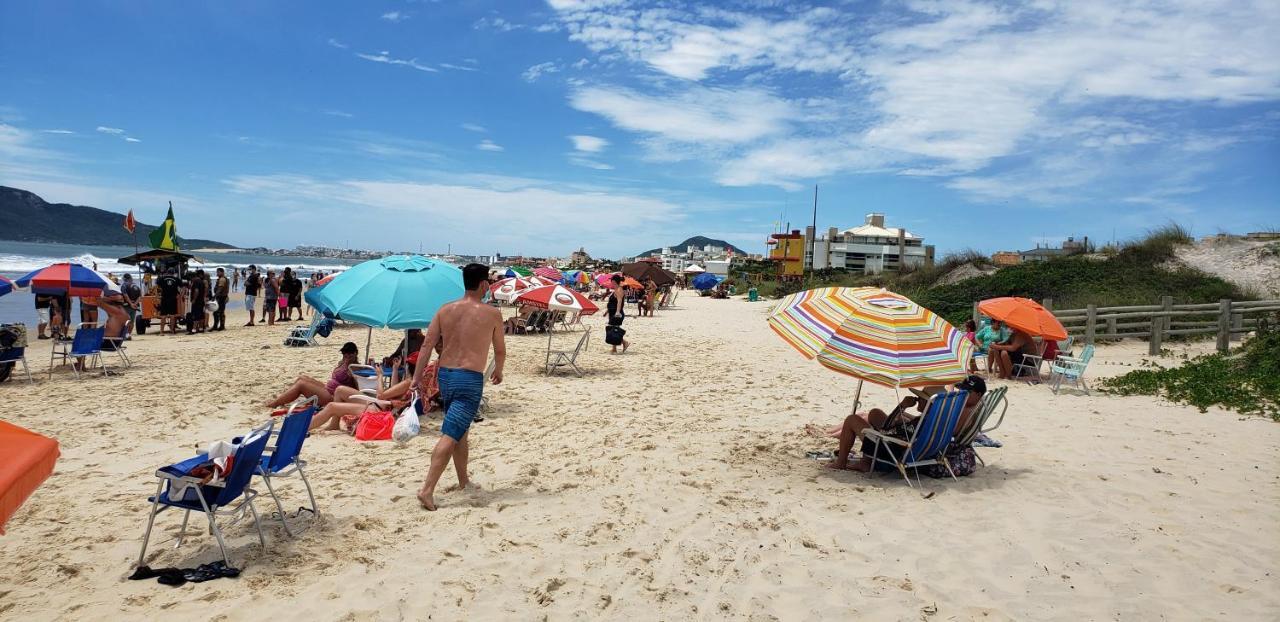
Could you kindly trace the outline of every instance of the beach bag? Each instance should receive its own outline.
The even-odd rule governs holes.
[[[605,326],[605,342],[608,344],[613,346],[622,345],[626,330],[618,326]]]
[[[403,410],[400,416],[395,423],[392,432],[392,439],[398,443],[406,443],[420,433],[420,424],[417,412],[417,404],[420,398],[416,392],[408,407]]]
[[[361,417],[355,429],[355,439],[362,441],[390,440],[395,422],[395,416],[390,411],[373,411],[364,413]]]

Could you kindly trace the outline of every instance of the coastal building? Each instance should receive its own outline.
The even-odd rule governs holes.
[[[992,263],[997,266],[1003,267],[1015,265],[1021,263],[1021,258],[1019,252],[1015,251],[998,251],[991,256]]]
[[[862,225],[841,231],[832,227],[821,237],[815,237],[816,233],[813,227],[808,227],[803,237],[803,269],[839,269],[870,274],[876,274],[887,271],[895,272],[905,268],[913,268],[932,264],[934,257],[934,246],[924,244],[924,238],[899,227],[886,227],[884,213],[869,213]]]
[[[592,257],[586,252],[584,247],[580,247],[577,251],[572,252],[569,259],[569,267],[576,269],[580,269],[586,266],[592,262]]]
[[[1089,243],[1086,235],[1080,242],[1069,236],[1060,247],[1038,246],[1034,249],[1018,252],[1020,262],[1039,261],[1046,261],[1050,259],[1083,253],[1087,252]]]
[[[681,249],[670,247],[664,247],[657,253],[650,256],[666,270],[678,274],[691,265],[703,265],[707,262],[718,261],[730,261],[733,257],[732,249],[723,246],[707,244],[700,247],[695,245],[689,245]]]
[[[769,260],[777,264],[777,273],[779,280],[800,280],[803,276],[805,267],[804,262],[807,247],[805,236],[798,230],[793,230],[789,233],[775,233],[771,235],[767,243],[770,247]],[[711,271],[709,264],[706,268]]]

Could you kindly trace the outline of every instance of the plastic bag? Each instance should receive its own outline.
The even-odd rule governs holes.
[[[392,433],[393,440],[398,443],[406,443],[420,433],[420,424],[417,412],[417,405],[420,398],[416,391],[409,405],[404,409],[395,424]]]
[[[395,423],[395,419],[392,413],[388,411],[371,411],[363,414],[356,427],[355,438],[361,441],[388,440],[392,439],[392,429]]]

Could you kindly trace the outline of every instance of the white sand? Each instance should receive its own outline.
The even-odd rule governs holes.
[[[408,446],[357,443],[345,435],[314,435],[303,448],[325,520],[292,541],[270,521],[265,552],[246,523],[230,529],[231,559],[246,570],[241,578],[169,588],[151,581],[129,582],[158,466],[190,456],[194,442],[229,437],[264,419],[260,403],[298,373],[327,374],[342,340],[364,341],[363,329],[341,329],[320,348],[281,348],[282,328],[233,328],[216,336],[140,337],[130,344],[136,366],[118,377],[74,381],[66,369],[29,387],[24,381],[0,385],[6,420],[59,438],[64,453],[56,472],[11,521],[0,543],[0,620],[114,619],[495,619],[811,619],[832,614],[847,619],[1197,619],[1275,620],[1280,609],[1280,455],[1280,428],[1272,421],[1136,398],[1052,394],[1044,386],[1011,385],[1009,415],[994,436],[1006,446],[981,450],[988,466],[959,482],[925,479],[926,498],[896,477],[831,472],[803,455],[833,444],[803,434],[804,423],[838,421],[847,411],[855,382],[805,361],[765,327],[767,304],[687,298],[682,308],[628,321],[633,353],[612,358],[599,340],[584,358],[588,376],[546,378],[538,373],[545,337],[511,337],[507,383],[491,391],[495,411],[473,429],[473,473],[482,490],[441,493],[439,513],[422,512],[414,499],[439,422]],[[217,558],[213,540],[201,532],[176,551],[162,544],[152,549],[152,566],[191,566]],[[1145,343],[1100,348],[1094,372],[1119,373],[1144,357]],[[176,533],[180,515],[161,514],[156,536]],[[865,391],[871,404],[891,404],[894,392],[874,387]],[[385,353],[399,337],[390,331],[375,334],[375,353]],[[291,508],[305,501],[300,482],[284,489]]]

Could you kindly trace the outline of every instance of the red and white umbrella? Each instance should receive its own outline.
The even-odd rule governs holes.
[[[548,266],[543,266],[533,270],[534,276],[545,278],[557,283],[563,279],[563,274],[558,269]]]
[[[509,277],[498,281],[490,286],[490,294],[496,299],[507,302],[511,302],[517,294],[523,291],[537,286],[527,278],[523,277]]]
[[[590,315],[599,311],[599,307],[580,293],[557,284],[527,289],[517,294],[512,302],[519,304],[528,304],[536,308],[547,309],[572,313],[579,315]]]
[[[553,280],[543,276],[534,275],[526,279],[536,287],[559,284],[559,280]]]

